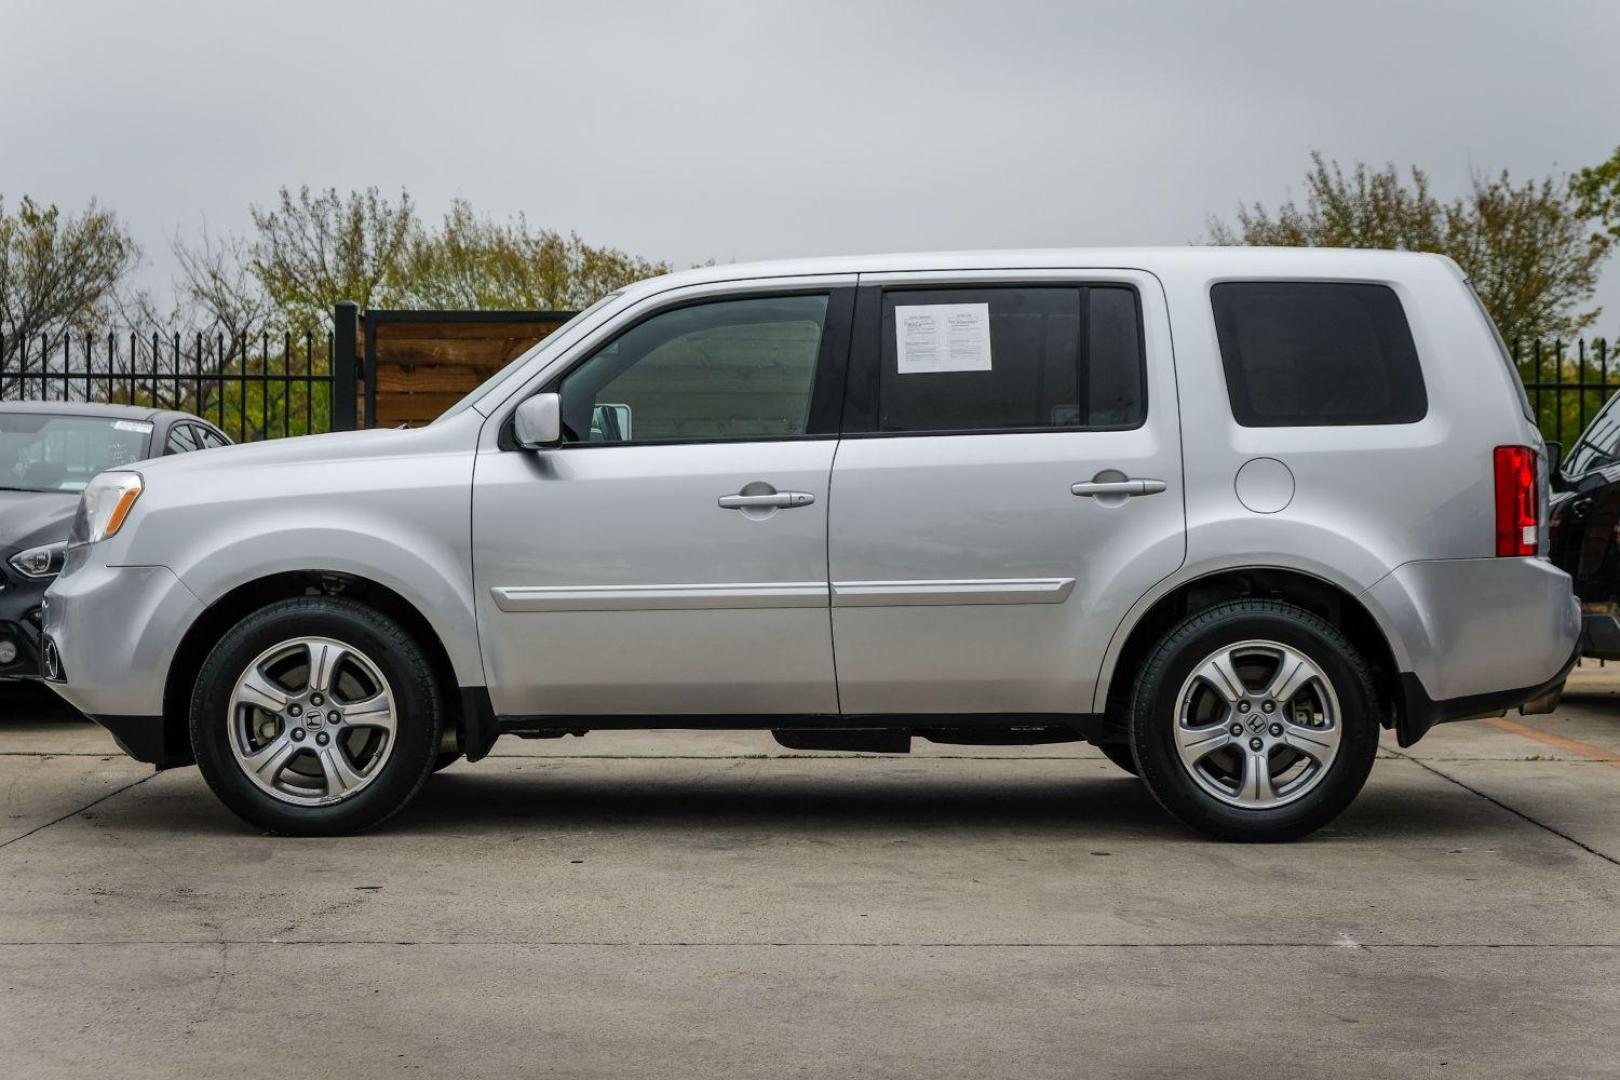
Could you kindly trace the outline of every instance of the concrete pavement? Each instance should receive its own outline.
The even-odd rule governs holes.
[[[1293,846],[1210,844],[1177,828],[1138,784],[1085,746],[991,749],[927,746],[907,758],[795,754],[760,734],[636,733],[539,742],[504,739],[490,760],[451,767],[383,832],[340,840],[298,841],[257,836],[226,814],[191,768],[157,775],[118,756],[104,733],[21,699],[0,700],[0,1076],[963,1076],[1620,1076],[1620,672],[1581,671],[1556,715],[1444,726],[1410,752],[1388,746],[1359,802],[1330,829]]]

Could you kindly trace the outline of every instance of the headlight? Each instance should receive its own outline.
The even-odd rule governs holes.
[[[83,490],[68,543],[70,547],[93,544],[117,534],[143,490],[142,480],[139,474],[133,472],[110,471],[97,474]]]
[[[57,576],[62,568],[67,546],[66,541],[53,544],[36,547],[18,553],[10,559],[10,564],[19,574],[32,579],[41,579]]]

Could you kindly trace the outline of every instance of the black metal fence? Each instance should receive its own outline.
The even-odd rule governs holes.
[[[1588,422],[1620,386],[1620,372],[1610,372],[1610,349],[1606,339],[1599,338],[1591,341],[1576,341],[1571,348],[1564,342],[1515,342],[1513,354],[1518,372],[1530,398],[1537,422],[1544,437],[1568,445],[1584,430]]]
[[[104,338],[68,335],[8,340],[0,334],[0,401],[55,401],[127,404],[189,412],[209,419],[237,441],[252,441],[352,428],[354,424],[353,366],[348,365],[349,390],[346,410],[337,389],[343,365],[334,365],[333,334],[262,333],[249,337],[110,334]]]

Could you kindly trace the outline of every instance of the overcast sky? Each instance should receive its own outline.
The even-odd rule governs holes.
[[[527,213],[529,221],[677,264],[847,252],[1005,246],[1186,243],[1244,199],[1272,203],[1297,192],[1313,146],[1338,159],[1422,164],[1443,196],[1461,191],[1472,168],[1541,176],[1599,162],[1620,144],[1620,2],[1600,0],[1190,2],[768,3],[271,2],[0,2],[0,191],[77,207],[93,196],[125,217],[148,252],[147,279],[161,287],[172,271],[167,246],[175,230],[245,231],[249,204],[271,202],[279,185],[407,188],[429,218],[459,195],[487,214]],[[1602,292],[1606,329],[1620,324],[1620,267],[1610,267]]]

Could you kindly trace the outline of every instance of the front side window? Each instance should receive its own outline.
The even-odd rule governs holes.
[[[562,416],[566,441],[587,443],[668,442],[779,438],[806,434],[829,297],[825,294],[722,300],[661,311],[630,328],[568,373],[561,382]]]
[[[150,422],[24,412],[9,413],[0,410],[0,489],[45,492],[80,492],[97,472],[145,459],[154,426]]]
[[[1023,286],[890,290],[883,296],[877,430],[885,432],[971,432],[1055,429],[1115,429],[1139,426],[1145,415],[1144,354],[1136,292],[1121,286]]]
[[[1427,415],[1426,394],[1416,349],[1399,299],[1391,288],[1377,284],[1301,282],[1233,282],[1214,285],[1211,295],[1216,328],[1234,418],[1245,427],[1316,426],[1414,423]]]

